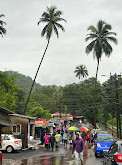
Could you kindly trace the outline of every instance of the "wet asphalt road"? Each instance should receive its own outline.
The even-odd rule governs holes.
[[[43,148],[36,150],[31,150],[23,151],[19,153],[13,153],[7,154],[9,153],[3,153],[3,157],[6,159],[11,160],[10,165],[75,165],[74,162],[74,158],[72,154],[70,149],[68,147],[67,149],[65,148],[61,145],[59,150],[57,151],[52,152],[50,151],[44,151],[44,148]],[[84,151],[84,165],[103,165],[102,160],[103,162],[103,158],[96,158],[94,152],[94,148],[95,147],[86,145],[86,147]],[[9,165],[9,161],[7,162],[3,162],[3,165]]]

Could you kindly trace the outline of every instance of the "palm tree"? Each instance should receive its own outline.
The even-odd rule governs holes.
[[[83,76],[83,78],[88,76],[88,71],[85,65],[81,65],[77,66],[75,71],[73,72],[76,73],[76,78],[77,76],[80,80]]]
[[[86,40],[86,41],[91,40],[93,41],[86,47],[86,53],[88,54],[93,51],[93,55],[97,60],[97,65],[96,76],[96,80],[97,82],[97,77],[98,73],[99,63],[103,53],[105,54],[105,56],[109,57],[111,55],[112,51],[113,50],[111,45],[110,45],[109,41],[114,43],[117,44],[117,39],[114,37],[112,36],[115,35],[116,37],[116,33],[112,32],[111,33],[112,26],[104,22],[105,21],[100,20],[97,24],[97,27],[93,26],[94,25],[89,26],[88,30],[92,31],[91,32],[91,33],[87,35]]]
[[[101,61],[102,54],[106,54],[104,55],[108,57],[111,55],[113,49],[112,48],[112,47],[109,42],[113,42],[113,43],[117,44],[117,39],[114,37],[112,36],[116,36],[116,33],[112,32],[111,33],[112,27],[112,26],[108,24],[101,20],[99,20],[97,24],[97,27],[93,26],[94,25],[89,26],[88,30],[92,31],[91,32],[91,33],[87,35],[86,40],[86,41],[91,40],[93,41],[91,42],[90,42],[86,48],[86,53],[89,54],[91,52],[93,52],[93,57],[97,59],[97,65],[95,81],[95,85],[94,100],[94,125],[96,128],[96,102],[97,94],[96,90],[97,78],[99,66],[100,59]]]
[[[6,23],[2,20],[1,19],[1,18],[5,16],[2,14],[0,16],[0,34],[3,38],[4,33],[5,35],[6,33],[6,29],[2,26],[5,24],[6,26]]]
[[[58,23],[61,21],[67,22],[66,21],[66,20],[62,18],[61,19],[62,11],[58,10],[57,9],[57,8],[53,6],[49,8],[47,6],[47,9],[42,15],[38,23],[38,25],[41,23],[46,23],[46,24],[41,33],[41,35],[42,37],[46,35],[46,37],[47,41],[48,41],[44,52],[40,62],[34,78],[31,88],[29,92],[29,93],[25,106],[25,113],[27,108],[27,107],[30,97],[35,81],[41,65],[43,60],[48,47],[50,42],[50,38],[51,38],[53,32],[56,33],[57,37],[59,37],[59,34],[58,29],[62,29],[60,30],[65,31],[64,27],[60,24]]]

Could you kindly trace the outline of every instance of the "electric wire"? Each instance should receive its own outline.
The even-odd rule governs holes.
[[[119,66],[122,61],[122,59],[114,68],[111,72],[111,73]]]

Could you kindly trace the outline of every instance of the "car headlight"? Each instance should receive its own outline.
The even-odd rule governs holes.
[[[98,142],[97,145],[97,147],[101,148],[101,146]]]

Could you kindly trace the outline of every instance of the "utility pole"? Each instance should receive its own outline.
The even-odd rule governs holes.
[[[120,113],[119,101],[118,88],[118,76],[119,75],[115,74],[115,84],[116,98],[116,106],[117,120],[117,138],[120,138],[121,140],[121,126]]]
[[[110,79],[111,91],[111,101],[110,99],[111,103],[111,110],[112,122],[111,121],[112,129],[112,136],[113,134],[113,94],[112,81],[112,77],[110,72]]]

